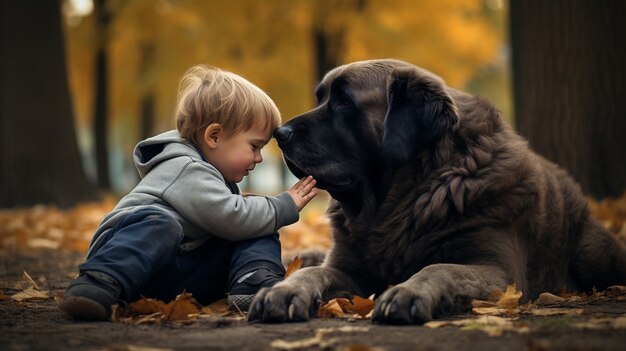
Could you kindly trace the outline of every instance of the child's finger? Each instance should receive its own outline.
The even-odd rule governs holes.
[[[303,189],[306,185],[310,183],[313,178],[312,176],[306,176],[299,180],[294,186],[297,190],[299,190]]]
[[[301,189],[301,193],[303,194],[307,194],[315,187],[316,183],[317,182],[313,179],[312,179]]]

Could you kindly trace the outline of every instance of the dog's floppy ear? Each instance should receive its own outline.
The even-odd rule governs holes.
[[[392,74],[392,82],[389,88],[389,105],[384,124],[383,141],[383,156],[386,162],[394,166],[398,166],[407,162],[416,150],[427,147],[438,141],[441,137],[458,119],[455,106],[445,89],[444,84],[438,77],[416,68],[404,68],[395,70]]]

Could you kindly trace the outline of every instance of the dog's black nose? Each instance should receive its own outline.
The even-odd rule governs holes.
[[[283,142],[289,140],[292,135],[293,132],[290,126],[284,126],[276,129],[275,133],[274,131],[274,136],[278,141]]]

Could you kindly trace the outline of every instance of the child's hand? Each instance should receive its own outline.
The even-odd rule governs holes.
[[[306,176],[298,181],[288,192],[297,206],[299,211],[303,209],[309,202],[312,199],[318,194],[318,190],[315,186],[316,182],[312,176]]]

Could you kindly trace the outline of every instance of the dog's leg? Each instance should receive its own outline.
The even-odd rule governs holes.
[[[611,285],[621,285],[626,284],[626,249],[624,244],[618,240],[604,228],[593,218],[590,217],[583,229],[583,233],[577,248],[573,264],[575,279],[580,288],[586,291],[590,291],[594,288],[601,290],[605,289]]]
[[[305,321],[316,314],[322,298],[327,299],[335,291],[355,291],[357,287],[349,275],[337,269],[321,266],[323,267],[311,267],[300,269],[287,279],[270,288],[264,288],[258,292],[250,307],[248,321],[278,322]]]
[[[467,308],[471,299],[484,298],[492,291],[496,289],[503,290],[509,282],[505,271],[495,266],[479,265],[434,264],[424,268],[405,282],[389,289],[377,299],[373,315],[373,321],[385,323],[400,324],[421,324],[431,320],[435,311],[451,310]]]

